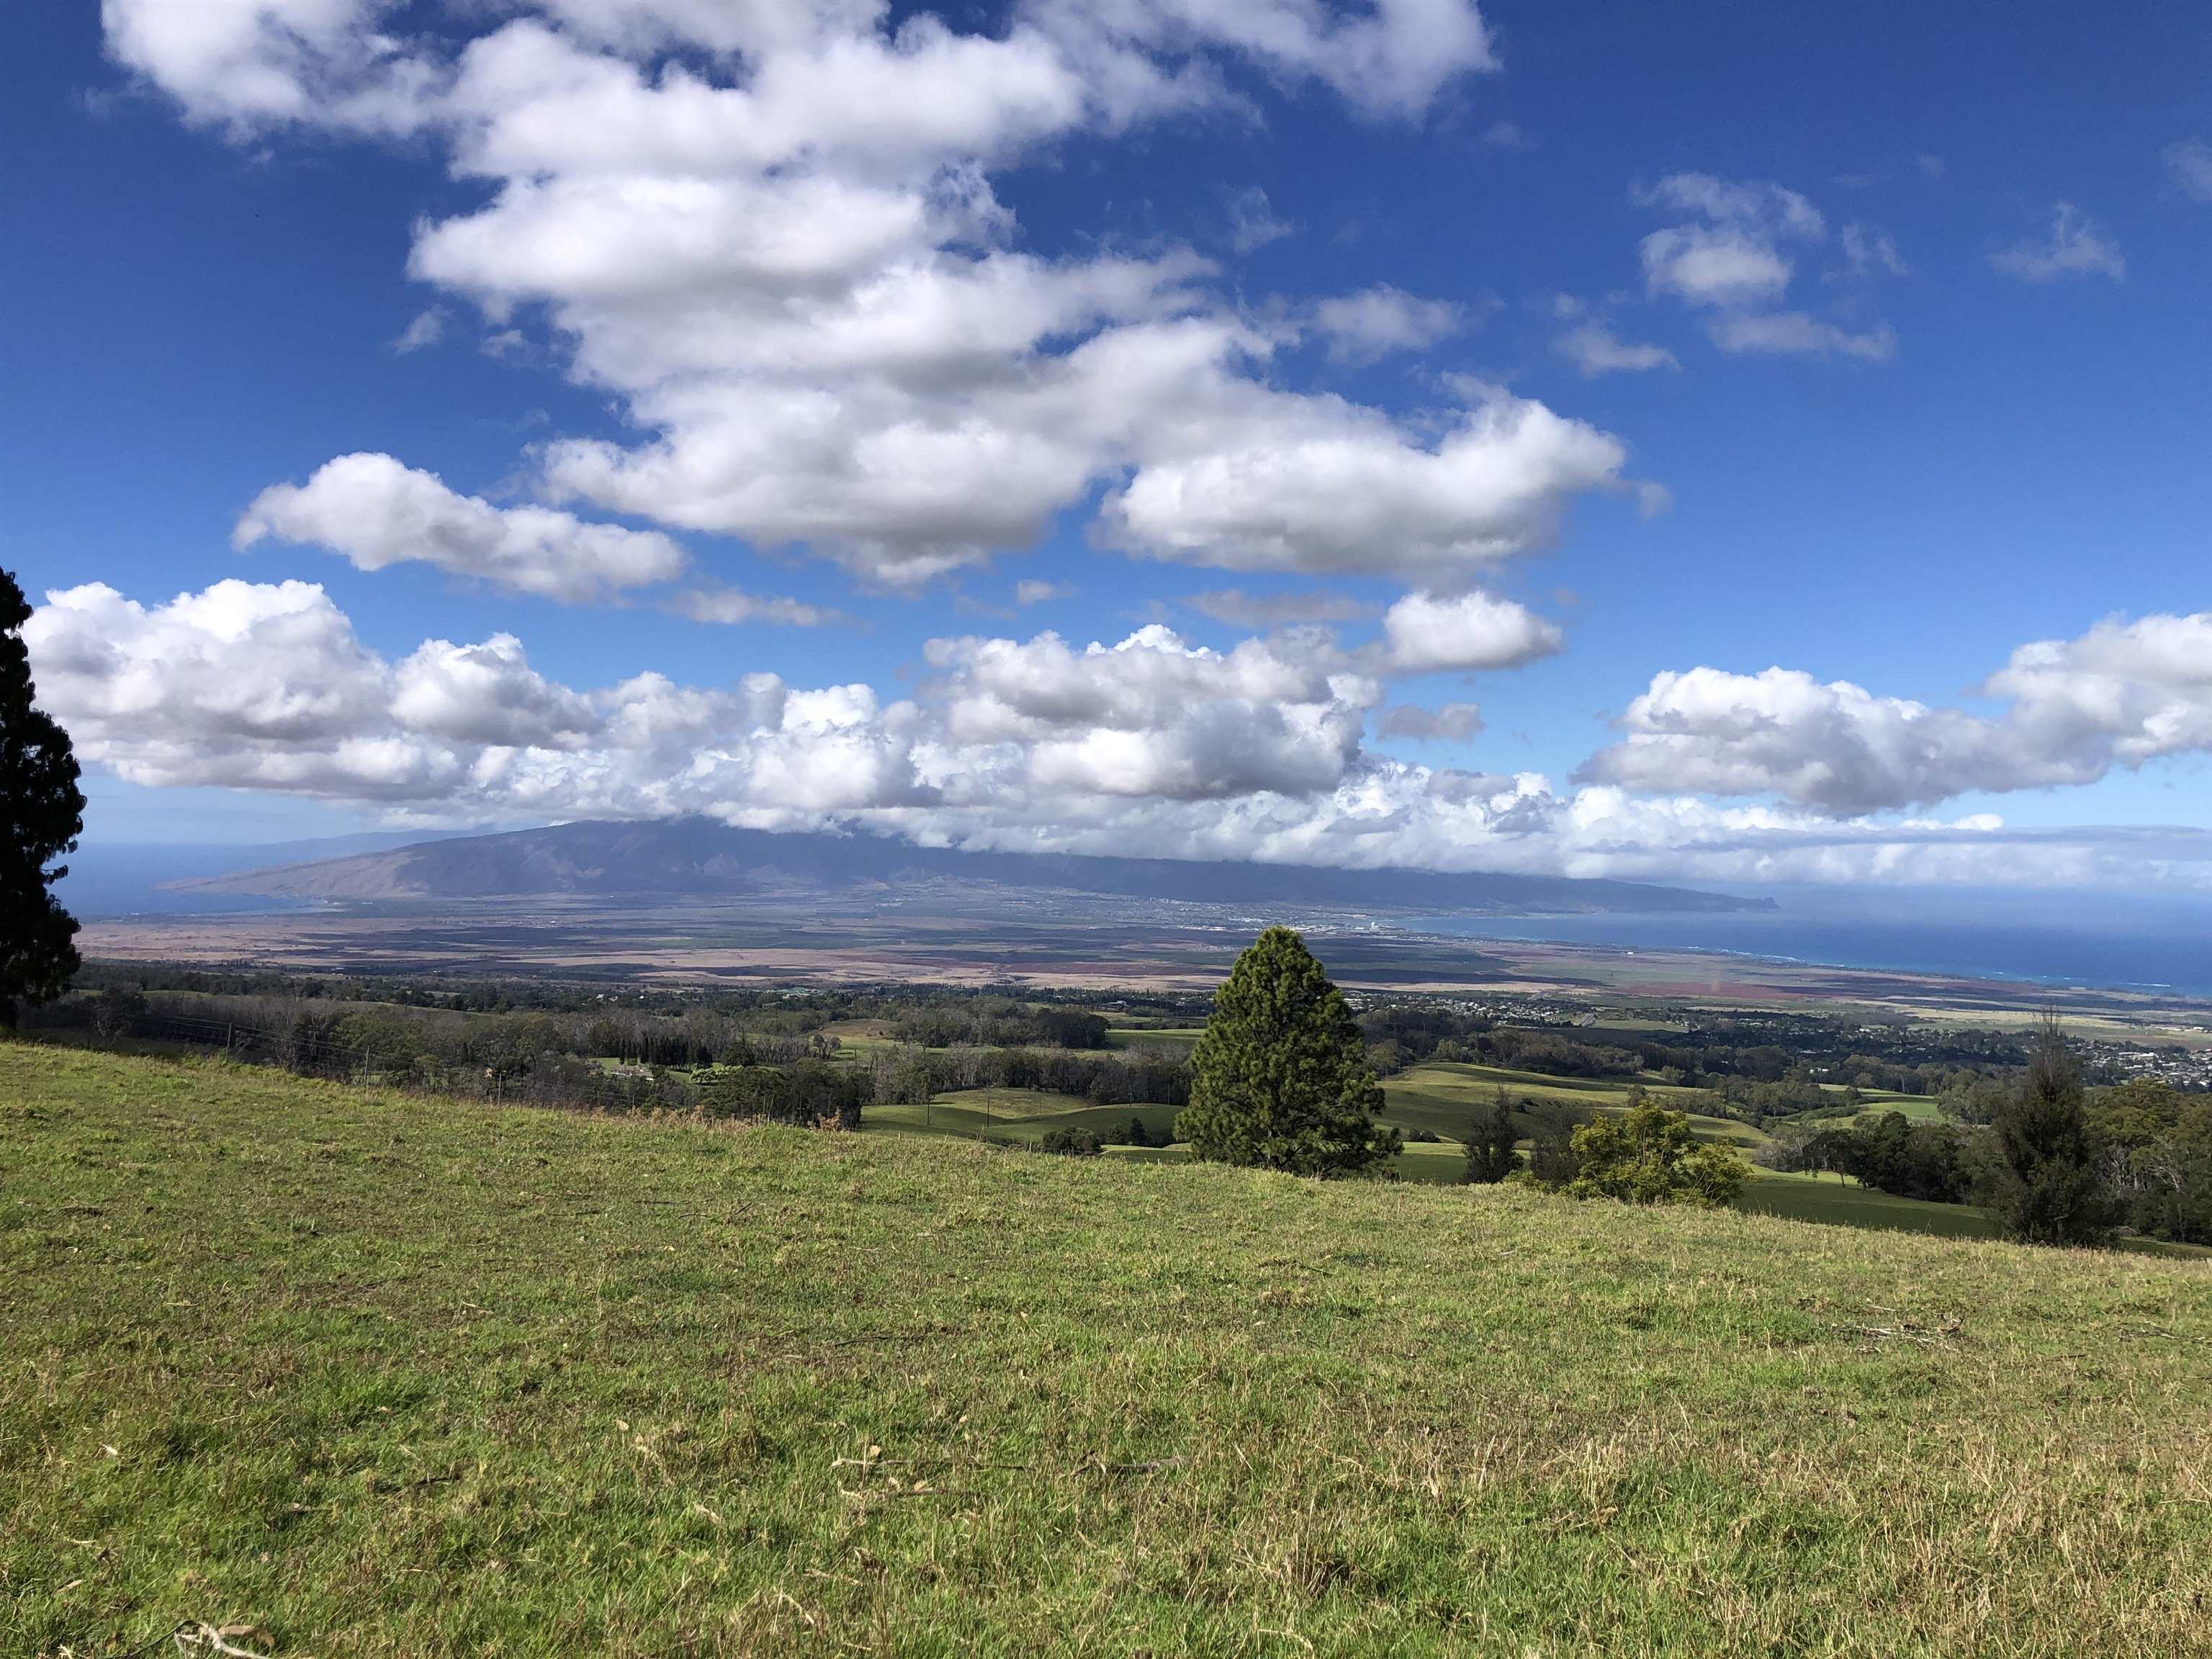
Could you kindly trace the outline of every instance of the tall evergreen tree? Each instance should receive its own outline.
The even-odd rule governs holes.
[[[35,690],[21,631],[32,612],[13,574],[0,569],[0,1026],[14,1025],[18,999],[40,1003],[59,994],[81,963],[72,942],[78,926],[50,890],[67,868],[46,866],[74,849],[82,826],[83,796],[78,787],[79,771],[66,732],[34,705]]]
[[[1515,1171],[1519,1163],[1512,1109],[1504,1085],[1497,1085],[1492,1103],[1477,1116],[1468,1136],[1464,1181],[1468,1183],[1493,1184],[1503,1181]]]
[[[2106,1177],[2098,1146],[2087,1121],[2085,1093],[2079,1066],[2067,1048],[2056,1018],[2045,1018],[2027,1073],[1998,1108],[1991,1125],[1996,1159],[1988,1198],[2012,1236],[2024,1242],[2058,1245],[2089,1244],[2105,1238],[2118,1218],[2118,1209]]]
[[[1200,1158],[1317,1176],[1353,1175],[1370,1170],[1399,1151],[1399,1133],[1375,1121],[1383,1097],[1365,1056],[1363,1038],[1343,998],[1293,929],[1273,927],[1242,954],[1217,996],[1206,1030],[1193,1051],[1190,1102],[1176,1120],[1176,1133]]]

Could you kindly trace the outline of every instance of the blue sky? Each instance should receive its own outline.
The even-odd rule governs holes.
[[[2198,7],[2141,7],[2095,31],[2059,7],[1657,8],[1064,1],[945,10],[603,0],[447,7],[356,0],[121,0],[27,14],[8,57],[3,558],[33,597],[76,591],[32,624],[40,684],[91,762],[91,839],[273,840],[389,823],[508,823],[689,809],[769,825],[837,823],[989,844],[1707,878],[2212,885],[2200,836],[2115,836],[2110,827],[2212,825],[2212,481],[2205,399],[2212,240],[2212,36]],[[728,589],[782,605],[734,623],[679,614]]]

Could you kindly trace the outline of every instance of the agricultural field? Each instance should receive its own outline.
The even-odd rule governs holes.
[[[271,1655],[1190,1652],[1220,1655],[1867,1653],[2182,1656],[2212,1653],[2212,1267],[1565,1200],[1513,1189],[1306,1182],[1243,1170],[1052,1158],[945,1137],[748,1128],[437,1102],[242,1068],[0,1045],[0,1651],[57,1659],[153,1654],[181,1624],[234,1627],[239,1644]]]

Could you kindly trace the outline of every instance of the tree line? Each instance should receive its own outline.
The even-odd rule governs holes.
[[[2146,1078],[2092,1091],[2055,1025],[2049,1025],[2021,1074],[2007,1082],[1981,1081],[1972,1120],[1915,1123],[1897,1111],[1782,1127],[1771,1161],[1778,1168],[1838,1173],[1898,1196],[1942,1202],[1980,1204],[1993,1211],[2015,1237],[2042,1243],[2091,1243],[2123,1227],[2141,1234],[2185,1243],[2212,1243],[2212,1095],[2183,1093],[2163,1081]]]
[[[1055,1091],[1100,1104],[1182,1104],[1188,1098],[1189,1062],[1171,1050],[1029,1048],[928,1049],[905,1044],[878,1044],[850,1060],[832,1035],[759,1030],[736,1017],[699,1007],[659,1016],[629,1009],[492,1014],[322,997],[152,993],[112,985],[35,1010],[33,1021],[45,1030],[82,1031],[98,1042],[189,1045],[309,1076],[377,1082],[448,1096],[609,1109],[702,1109],[710,1115],[854,1126],[866,1104],[919,1103],[946,1092],[990,1087]],[[1041,1022],[1034,1030],[1071,1029]]]
[[[1109,1024],[1103,1015],[1081,1007],[1031,1004],[1008,998],[988,997],[963,1001],[938,1000],[900,1011],[891,1021],[890,1034],[897,1042],[927,1048],[949,1048],[956,1046],[1020,1048],[1040,1047],[1088,1050],[1105,1049],[1109,1045]]]

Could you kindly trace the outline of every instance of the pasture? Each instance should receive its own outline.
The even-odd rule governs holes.
[[[1048,1158],[950,1138],[734,1127],[457,1104],[227,1067],[4,1044],[0,1063],[0,1652],[110,1659],[165,1650],[179,1626],[236,1626],[240,1645],[275,1656],[1150,1652],[1241,1656],[1638,1653],[2204,1655],[2212,1589],[2212,1278],[2203,1265],[1564,1200],[1512,1189],[1304,1182],[1254,1172]]]
[[[1461,1139],[1474,1115],[1488,1106],[1498,1086],[1505,1087],[1524,1138],[1556,1129],[1585,1114],[1624,1109],[1633,1079],[1581,1079],[1466,1063],[1429,1061],[1383,1081],[1382,1121],[1406,1132],[1426,1132],[1443,1138],[1433,1142],[1408,1140],[1392,1167],[1401,1180],[1433,1184],[1458,1183],[1465,1164]],[[865,1128],[1035,1144],[1054,1127],[1086,1128],[1103,1135],[1121,1131],[1135,1114],[1155,1137],[1171,1131],[1176,1109],[1163,1105],[1098,1106],[1069,1096],[997,1088],[940,1094],[931,1105],[874,1106],[865,1112]],[[1893,1197],[1840,1177],[1788,1175],[1761,1170],[1744,1195],[1741,1209],[1831,1225],[1893,1229],[1948,1237],[1994,1237],[1998,1229],[1981,1209]],[[1759,1130],[1735,1121],[1692,1113],[1691,1126],[1699,1139],[1725,1141],[1748,1153],[1765,1142]],[[1107,1155],[1121,1161],[1186,1163],[1186,1151],[1179,1146],[1109,1146]],[[1646,1095],[1662,1104],[1696,1095],[1693,1091],[1644,1082]],[[1911,1097],[1869,1095],[1869,1111],[1893,1109],[1892,1099],[1934,1109]],[[2187,1247],[2145,1247],[2179,1254]]]
[[[1930,1202],[1886,1194],[1838,1176],[1761,1170],[1744,1194],[1740,1206],[1747,1212],[1845,1226],[1893,1229],[1943,1237],[1993,1238],[2002,1236],[2000,1225],[1985,1210],[1972,1206]],[[2187,1247],[2160,1246],[2160,1253],[2182,1254]]]
[[[864,1128],[1017,1142],[1037,1142],[1054,1128],[1080,1128],[1101,1134],[1126,1128],[1133,1116],[1144,1122],[1148,1133],[1164,1134],[1170,1130],[1177,1109],[1158,1103],[1100,1105],[1068,1095],[1018,1089],[993,1088],[959,1091],[939,1095],[928,1104],[872,1105],[864,1111]]]
[[[1108,1030],[1108,1044],[1113,1049],[1154,1048],[1187,1055],[1203,1033],[1203,1026],[1170,1027],[1158,1026],[1113,1027]]]
[[[1385,1121],[1405,1129],[1421,1129],[1451,1137],[1462,1136],[1473,1115],[1489,1106],[1498,1088],[1504,1088],[1524,1133],[1535,1133],[1601,1111],[1625,1109],[1632,1088],[1640,1086],[1652,1103],[1686,1113],[1689,1103],[1703,1103],[1702,1091],[1632,1079],[1577,1079],[1468,1063],[1429,1061],[1382,1080]],[[1748,1150],[1765,1139],[1747,1124],[1689,1111],[1692,1127],[1700,1139],[1726,1141]],[[1524,1103],[1534,1103],[1534,1110],[1523,1109]]]

